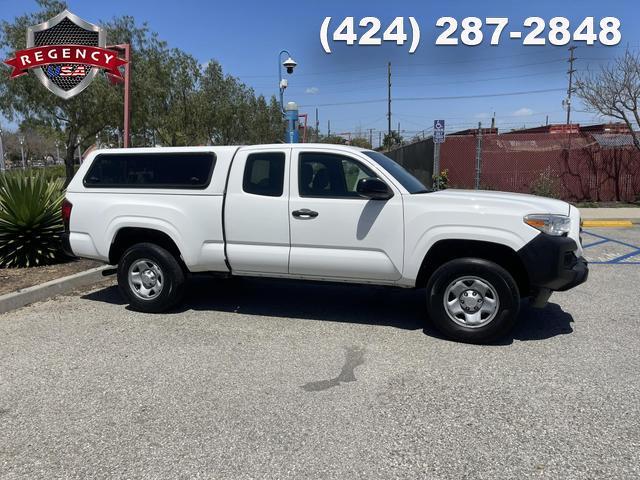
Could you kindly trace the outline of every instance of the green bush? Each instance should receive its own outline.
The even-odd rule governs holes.
[[[433,189],[436,190],[436,186],[439,186],[438,190],[443,190],[449,188],[449,184],[448,169],[446,169],[442,171],[441,170],[440,175],[433,175]]]
[[[560,198],[560,181],[557,174],[549,167],[539,173],[538,177],[534,180],[530,191],[535,195],[552,198]]]
[[[61,249],[61,235],[64,229],[61,214],[61,205],[64,198],[63,181],[59,179],[49,179],[45,172],[11,172],[11,174],[0,175],[0,267],[29,267],[57,263],[65,257]]]
[[[60,179],[64,180],[66,177],[65,165],[52,165],[42,168],[38,170],[41,171],[46,175],[47,179],[52,180]]]
[[[36,175],[40,174],[44,175],[47,180],[55,180],[60,179],[65,180],[66,176],[65,165],[50,165],[50,166],[34,168],[28,168],[26,171],[21,169],[17,170],[13,170],[8,173],[11,174],[24,174],[25,172],[29,175]]]

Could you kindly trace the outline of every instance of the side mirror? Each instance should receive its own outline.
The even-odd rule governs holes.
[[[356,192],[361,196],[374,200],[387,200],[393,197],[393,192],[386,183],[378,178],[372,177],[367,178],[363,178],[358,181],[356,188]]]

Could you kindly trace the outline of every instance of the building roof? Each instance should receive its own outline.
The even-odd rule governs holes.
[[[510,132],[505,132],[505,134],[533,133],[550,134],[570,134],[578,133],[582,130],[579,124],[552,124],[537,127],[514,130]]]
[[[455,132],[447,135],[452,136],[476,135],[479,133],[479,128],[471,128],[473,129],[468,129]],[[482,135],[496,135],[499,133],[498,128],[482,128],[481,131]]]
[[[600,124],[586,126],[581,128],[581,131],[589,133],[602,133],[621,134],[625,134],[629,132],[629,128],[626,124],[621,122],[616,123]]]
[[[622,134],[592,133],[591,135],[599,146],[603,148],[617,148],[630,147],[634,146],[633,138],[631,134]]]

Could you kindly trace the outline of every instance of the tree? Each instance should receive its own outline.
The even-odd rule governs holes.
[[[397,131],[391,131],[391,133],[384,136],[383,141],[383,146],[387,151],[397,145],[402,145],[403,139]]]
[[[372,148],[372,146],[368,139],[364,137],[355,137],[351,139],[350,145],[361,148],[370,149]]]
[[[25,163],[27,167],[40,166],[52,162],[55,158],[55,136],[52,132],[42,128],[37,125],[32,125],[27,122],[22,122],[17,132],[4,131],[2,140],[5,154],[5,158],[9,167],[22,167],[22,151],[24,151],[25,157]]]
[[[158,137],[162,144],[172,146],[204,144],[208,143],[204,132],[201,128],[201,122],[199,115],[201,105],[197,96],[200,73],[199,64],[195,58],[177,49],[173,49],[165,53],[165,57],[161,60],[162,69],[167,71],[165,76],[164,89],[157,91],[155,96],[150,99],[151,111],[154,115],[149,119],[152,126],[153,138]]]
[[[256,96],[254,91],[234,77],[224,74],[219,63],[211,59],[207,64],[202,72],[198,97],[198,104],[201,109],[200,118],[205,137],[212,144],[241,144],[274,143],[281,140],[284,136],[285,126],[279,104],[273,95],[268,102],[262,95]]]
[[[320,135],[318,130],[313,126],[309,124],[308,123],[307,128],[306,139],[307,143],[318,143],[320,139]]]
[[[616,59],[614,63],[602,67],[598,73],[589,73],[578,79],[576,84],[577,94],[583,101],[589,111],[605,116],[614,118],[623,121],[629,129],[635,147],[640,151],[640,136],[634,125],[640,125],[639,103],[640,99],[640,54],[631,52],[627,50],[623,57]]]
[[[346,140],[344,137],[337,135],[326,135],[320,137],[319,140],[320,143],[335,144],[342,145],[346,144]]]

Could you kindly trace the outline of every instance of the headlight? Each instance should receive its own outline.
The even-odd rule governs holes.
[[[529,225],[547,234],[554,236],[560,236],[570,233],[571,221],[570,217],[564,215],[544,214],[532,214],[524,217],[524,222]]]

